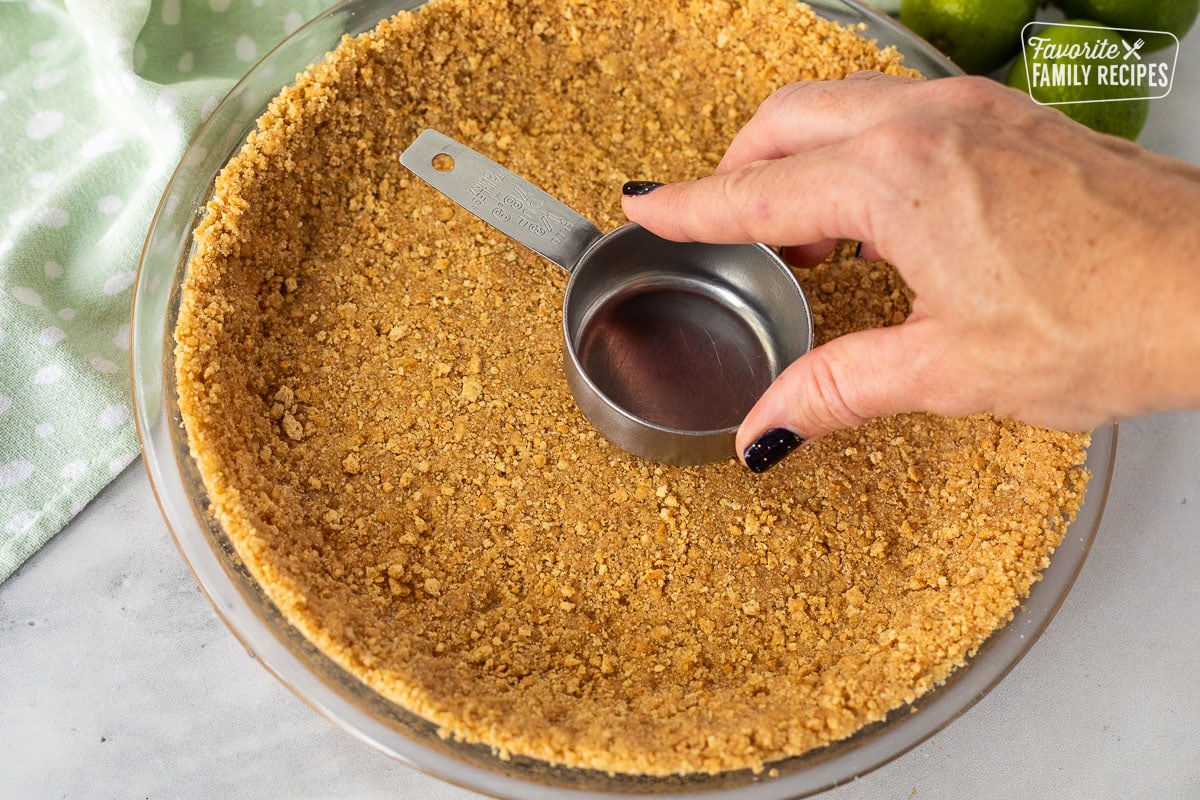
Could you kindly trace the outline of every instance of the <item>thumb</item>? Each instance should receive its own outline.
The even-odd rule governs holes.
[[[792,363],[771,385],[743,420],[736,438],[736,447],[751,471],[763,472],[800,444],[839,429],[858,426],[873,418],[908,411],[927,410],[926,381],[923,377],[937,364],[932,347],[926,347],[928,321],[910,321],[898,326],[865,330],[842,336],[816,348]]]

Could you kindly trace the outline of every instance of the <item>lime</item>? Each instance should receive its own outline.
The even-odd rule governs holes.
[[[990,72],[1003,64],[1019,49],[1021,31],[1024,25],[1034,19],[1038,0],[901,0],[900,21],[946,55],[966,72],[976,74]]]
[[[1066,22],[1031,30],[1023,57],[1016,58],[1008,77],[1008,85],[1029,92],[1037,102],[1052,104],[1070,117],[1094,130],[1136,140],[1148,116],[1150,88],[1137,84],[1129,85],[1131,72],[1120,54],[1125,52],[1122,36],[1110,29],[1086,20],[1070,20]],[[1106,53],[1098,59],[1096,53]]]
[[[1200,11],[1200,0],[1057,0],[1058,4],[1068,16],[1092,19],[1112,27],[1157,31],[1168,31],[1180,37],[1190,29]],[[1147,39],[1148,49],[1154,49],[1172,43],[1168,36]]]

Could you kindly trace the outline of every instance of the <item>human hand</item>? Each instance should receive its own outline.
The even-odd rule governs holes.
[[[1095,134],[1053,109],[1036,105],[1026,95],[978,77],[925,82],[862,72],[844,81],[791,84],[769,97],[734,140],[713,176],[630,196],[647,185],[627,185],[624,209],[628,217],[667,239],[730,243],[758,241],[784,246],[802,263],[817,263],[840,238],[862,240],[865,254],[891,261],[916,295],[911,314],[902,325],[845,335],[814,349],[787,368],[744,419],[736,439],[739,453],[758,442],[751,467],[767,468],[797,442],[893,413],[923,410],[953,417],[986,411],[1051,428],[1083,430],[1137,413],[1197,406],[1200,399],[1200,270],[1192,264],[1200,245],[1200,169],[1150,153],[1124,140]]]

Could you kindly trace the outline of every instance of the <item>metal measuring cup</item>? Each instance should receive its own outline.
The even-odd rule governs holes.
[[[579,408],[600,433],[622,449],[650,460],[677,465],[699,464],[733,457],[736,429],[750,408],[784,368],[812,347],[812,320],[806,297],[791,270],[774,252],[762,244],[724,245],[668,242],[633,222],[604,233],[566,205],[487,158],[435,130],[425,130],[402,154],[399,162],[457,204],[571,274],[563,301],[564,368],[569,388]]]

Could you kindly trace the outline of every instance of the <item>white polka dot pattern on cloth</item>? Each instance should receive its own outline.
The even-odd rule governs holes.
[[[137,453],[129,452],[117,456],[110,460],[108,467],[109,474],[114,477],[137,456]]]
[[[102,288],[103,293],[110,296],[120,293],[132,285],[136,277],[136,273],[133,270],[117,273],[106,280]]]
[[[67,70],[63,69],[53,69],[45,72],[38,76],[32,84],[34,88],[39,91],[44,91],[57,85],[65,79],[69,74]]]
[[[44,227],[55,229],[59,229],[65,227],[70,221],[70,216],[65,210],[55,207],[47,207],[38,212],[36,219],[38,225]]]
[[[26,305],[36,307],[42,305],[41,295],[37,291],[27,287],[19,286],[11,288],[11,294],[17,301]]]
[[[168,88],[161,91],[155,101],[155,111],[160,117],[169,118],[175,113],[180,101],[179,93],[173,89]]]
[[[64,369],[61,365],[55,364],[50,364],[38,370],[34,376],[33,381],[34,385],[48,385],[56,383],[62,378],[65,373]]]
[[[45,189],[52,185],[55,180],[55,175],[53,172],[43,171],[32,173],[29,178],[29,185],[35,189]]]
[[[112,342],[114,347],[119,350],[127,351],[129,348],[129,335],[130,331],[129,324],[125,324],[119,328],[113,337]]]
[[[89,160],[119,149],[121,145],[121,134],[116,128],[108,128],[96,134],[86,141],[80,151],[82,157]]]
[[[29,49],[29,54],[31,58],[36,59],[46,58],[56,53],[61,48],[61,42],[57,39],[52,38],[32,44]]]
[[[37,512],[25,510],[15,514],[10,517],[4,527],[4,532],[13,535],[24,533],[35,523],[38,518]]]
[[[254,60],[257,54],[257,49],[255,43],[251,37],[243,35],[236,40],[235,47],[235,51],[238,59],[244,62],[249,62]]]
[[[36,141],[43,140],[54,135],[63,125],[65,118],[61,111],[54,110],[37,111],[25,125],[25,133],[28,138]]]
[[[129,417],[129,410],[126,406],[120,405],[112,405],[103,409],[100,414],[97,422],[100,428],[106,431],[110,431],[114,430],[126,421]]]
[[[42,330],[38,336],[38,342],[44,347],[50,347],[55,345],[67,338],[67,334],[61,329],[56,327],[49,327]]]
[[[138,455],[128,383],[129,314],[141,245],[164,187],[194,130],[253,62],[334,0],[135,0],[65,3],[60,0],[0,0],[0,307],[0,583]]]
[[[33,474],[34,468],[30,462],[23,460],[17,460],[4,464],[0,464],[0,489],[7,489],[19,485]]]
[[[181,4],[180,0],[164,0],[161,12],[162,23],[167,26],[173,26],[178,25],[181,19]]]
[[[60,477],[66,480],[74,480],[86,473],[88,466],[87,461],[82,459],[76,459],[65,464],[60,471]]]
[[[113,195],[106,195],[97,202],[97,209],[101,214],[110,215],[115,213],[121,209],[123,202],[120,197]]]

